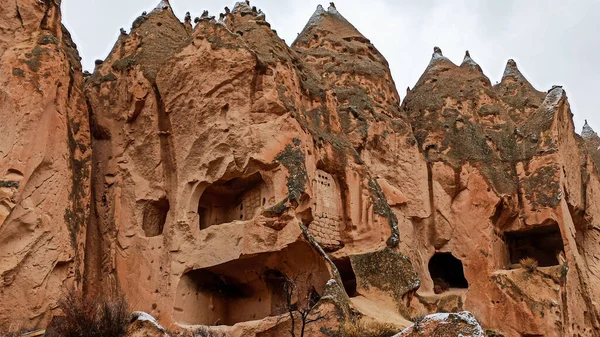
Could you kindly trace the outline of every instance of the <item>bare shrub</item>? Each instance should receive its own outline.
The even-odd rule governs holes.
[[[123,298],[116,299],[94,296],[83,296],[81,292],[76,290],[70,290],[64,294],[57,304],[62,311],[64,315],[55,317],[52,321],[47,332],[47,337],[120,337],[124,336],[131,317],[127,304]]]

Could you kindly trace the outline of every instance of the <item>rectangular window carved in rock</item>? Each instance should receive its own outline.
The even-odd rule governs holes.
[[[212,184],[205,189],[200,198],[198,205],[199,225],[201,230],[213,226],[232,222],[237,220],[242,221],[253,219],[256,213],[263,205],[263,201],[266,197],[265,184],[259,172],[246,178],[236,178],[229,180],[224,180],[218,181]]]
[[[511,264],[515,265],[519,264],[522,259],[531,258],[537,261],[538,266],[545,267],[559,265],[559,255],[564,252],[564,246],[560,230],[557,223],[552,224],[554,225],[538,227],[522,231],[508,232],[504,233],[505,240],[509,253]]]

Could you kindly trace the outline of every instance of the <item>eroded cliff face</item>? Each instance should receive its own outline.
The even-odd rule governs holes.
[[[580,138],[575,132],[565,91],[556,86],[546,93],[535,90],[510,59],[501,82],[494,87],[468,52],[460,66],[454,64],[436,47],[429,66],[402,103],[384,56],[331,5],[327,10],[320,6],[290,48],[275,34],[262,12],[242,1],[216,19],[205,14],[192,24],[190,17],[181,23],[166,0],[134,21],[130,34],[122,33],[109,56],[84,78],[74,44],[60,24],[59,4],[19,1],[0,10],[3,24],[1,73],[3,115],[0,171],[0,248],[0,324],[18,321],[29,327],[44,327],[62,290],[73,284],[86,292],[123,296],[137,310],[147,311],[171,329],[203,325],[229,336],[281,336],[290,331],[289,306],[316,306],[313,315],[323,318],[307,327],[309,336],[337,336],[344,321],[371,321],[393,324],[402,335],[416,336],[454,322],[451,334],[463,333],[514,336],[598,336],[598,229],[599,154],[600,138],[587,124]],[[538,268],[523,269],[519,261],[528,257],[537,261]],[[419,316],[448,311],[457,315],[432,316],[412,326]],[[293,296],[286,293],[285,280],[295,281]]]
[[[83,91],[83,79],[77,50],[68,33],[62,26],[58,1],[33,1],[21,0],[3,4],[0,10],[0,109],[2,116],[0,133],[0,324],[44,325],[51,315],[62,288],[82,281],[84,248],[83,242],[89,214],[91,151],[87,104]]]

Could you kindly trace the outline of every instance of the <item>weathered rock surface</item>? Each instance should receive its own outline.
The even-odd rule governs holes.
[[[106,60],[98,61],[93,74],[83,77],[75,46],[61,25],[58,3],[21,0],[0,8],[0,83],[0,106],[3,118],[0,135],[0,326],[16,322],[28,328],[43,328],[53,314],[62,290],[72,285],[92,293],[122,296],[137,310],[148,312],[169,330],[184,331],[203,326],[225,336],[281,336],[300,329],[299,316],[290,319],[288,309],[311,308],[307,336],[334,336],[343,321],[364,319],[408,329],[399,336],[481,336],[483,329],[497,336],[600,336],[597,301],[600,296],[599,230],[600,139],[587,123],[581,135],[576,135],[565,90],[555,86],[546,93],[535,90],[510,59],[501,82],[494,87],[469,52],[459,66],[453,63],[436,47],[428,68],[401,103],[386,60],[369,41],[331,5],[326,10],[320,5],[290,48],[275,34],[261,11],[242,1],[216,19],[207,14],[191,23],[191,16],[180,22],[166,0],[134,21],[130,34],[122,33]],[[130,336],[162,332],[145,319],[130,326]],[[441,312],[452,313],[429,316],[412,327],[415,318]]]
[[[1,4],[0,9],[0,109],[2,119],[0,123],[0,325],[10,324],[44,325],[50,317],[63,287],[82,281],[84,251],[83,240],[89,213],[91,156],[88,109],[83,91],[83,77],[76,48],[68,33],[61,25],[60,2],[50,1],[20,0]]]
[[[485,337],[483,329],[474,317],[468,312],[455,313],[435,314],[427,316],[417,322],[394,337],[415,337],[419,336],[436,337]]]

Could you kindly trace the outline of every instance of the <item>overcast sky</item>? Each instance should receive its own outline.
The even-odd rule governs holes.
[[[388,60],[400,95],[404,98],[406,87],[414,85],[428,64],[434,46],[439,46],[445,55],[459,65],[467,48],[493,84],[500,80],[507,60],[513,57],[521,71],[538,90],[545,91],[555,84],[562,85],[567,92],[579,133],[585,118],[596,131],[600,131],[600,83],[597,79],[600,75],[600,0],[488,0],[421,0],[417,1],[379,0],[337,0],[337,10],[371,41]],[[78,46],[85,69],[92,71],[95,59],[104,59],[116,41],[121,26],[129,32],[132,21],[144,11],[151,11],[160,0],[62,0],[63,20]],[[291,44],[320,3],[327,7],[328,3],[316,0],[252,0],[252,4],[263,10],[272,26],[287,43]],[[192,17],[199,16],[205,8],[217,17],[226,5],[233,9],[234,1],[216,0],[171,0],[171,5],[181,20],[187,11],[192,12]]]

